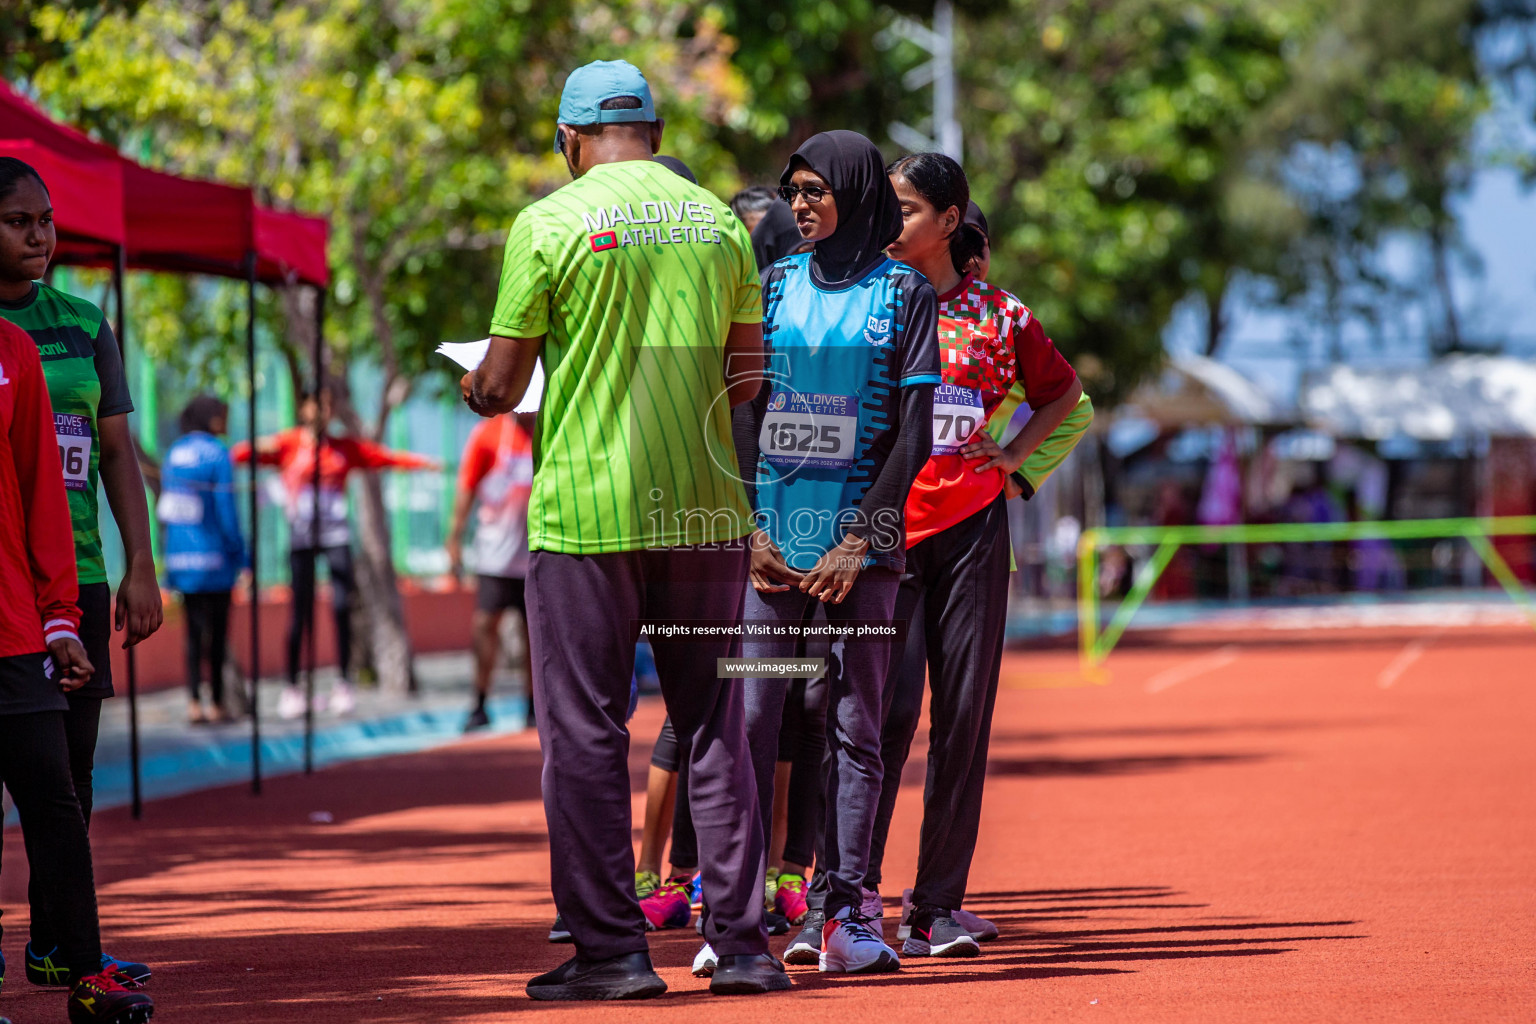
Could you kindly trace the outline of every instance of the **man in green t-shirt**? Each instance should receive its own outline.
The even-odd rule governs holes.
[[[528,611],[555,902],[578,950],[573,960],[527,984],[536,999],[648,998],[667,990],[648,958],[645,919],[635,898],[626,712],[636,639],[645,623],[676,622],[723,627],[705,638],[650,634],[666,705],[679,737],[689,737],[689,797],[698,834],[707,907],[703,933],[715,955],[711,991],[752,993],[789,988],[789,978],[767,950],[761,894],[764,855],[739,682],[717,679],[717,660],[737,653],[751,520],[730,434],[730,408],[755,396],[763,374],[760,288],[749,236],[723,202],[654,160],[663,134],[644,75],[624,61],[596,62],[573,71],[563,89],[556,142],[576,180],[521,212],[510,232],[486,361],[462,382],[465,401],[482,416],[507,412],[520,401],[541,356],[546,380],[535,436],[535,473],[529,505]]]

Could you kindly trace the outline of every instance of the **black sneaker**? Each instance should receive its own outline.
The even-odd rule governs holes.
[[[467,733],[486,728],[491,724],[487,710],[482,705],[473,709],[466,721],[463,731]]]
[[[792,982],[779,960],[770,953],[753,955],[725,955],[719,957],[711,979],[710,992],[717,995],[756,994],[791,989]]]
[[[904,956],[971,957],[979,955],[980,949],[976,939],[958,923],[947,909],[919,905],[912,913],[910,936],[905,940],[902,950]]]
[[[784,957],[784,963],[800,965],[819,965],[822,946],[822,935],[825,922],[825,915],[821,910],[809,909],[804,917],[801,931],[787,948]]]
[[[654,970],[648,952],[637,952],[600,961],[584,961],[576,956],[555,969],[530,980],[525,990],[531,999],[560,1001],[649,999],[667,992],[667,984]]]
[[[110,971],[104,971],[99,974],[81,978],[71,987],[68,1004],[68,1018],[71,1024],[143,1024],[152,1018],[155,1004],[146,994],[124,987],[119,976]]]
[[[548,942],[553,943],[573,943],[573,936],[564,924],[562,916],[558,914],[548,934]]]
[[[790,928],[790,923],[785,916],[775,911],[765,911],[765,924],[768,935],[775,936],[787,934]]]
[[[66,988],[70,986],[70,969],[59,958],[59,950],[55,948],[42,955],[36,954],[29,941],[25,948],[25,972],[27,979],[31,984],[42,987]]]

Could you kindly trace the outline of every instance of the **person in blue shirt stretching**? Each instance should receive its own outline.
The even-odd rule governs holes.
[[[192,398],[181,415],[182,436],[167,450],[162,469],[162,489],[156,515],[165,527],[164,560],[168,588],[181,592],[185,616],[186,655],[190,723],[223,722],[230,718],[223,705],[223,672],[231,592],[248,559],[236,509],[231,455],[219,437],[227,428],[228,406],[209,394]],[[208,669],[210,709],[205,715],[199,691],[205,656]]]

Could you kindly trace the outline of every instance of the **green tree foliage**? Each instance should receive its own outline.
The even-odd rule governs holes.
[[[849,126],[883,143],[890,121],[921,122],[927,96],[904,89],[900,75],[925,57],[909,45],[883,46],[881,33],[898,13],[927,18],[928,0],[830,0],[663,2],[413,0],[226,4],[181,0],[130,10],[46,3],[31,18],[37,46],[57,56],[35,75],[49,100],[101,127],[109,138],[143,137],[158,160],[180,170],[255,182],[277,203],[331,212],[336,273],[331,335],[340,353],[366,352],[385,368],[385,398],[369,426],[373,434],[428,367],[436,340],[479,334],[491,299],[500,234],[519,207],[563,181],[563,168],[547,150],[560,81],[567,68],[591,57],[625,55],[650,70],[669,121],[668,144],[720,192],[747,180],[772,181],[795,145],[822,127]],[[1374,264],[1384,236],[1407,233],[1425,240],[1435,279],[1414,294],[1440,295],[1445,344],[1458,343],[1447,266],[1459,243],[1448,204],[1467,179],[1472,128],[1488,97],[1473,45],[1482,25],[1529,27],[1528,0],[1338,0],[1121,0],[961,0],[959,54],[968,170],[997,231],[996,277],[1023,295],[1106,401],[1125,393],[1160,359],[1162,331],[1175,305],[1194,296],[1207,310],[1207,351],[1218,351],[1234,281],[1265,282],[1274,302],[1313,306],[1333,324],[1365,310],[1390,283]],[[305,339],[291,330],[296,368]]]
[[[1427,305],[1434,347],[1456,351],[1464,342],[1451,286],[1450,262],[1461,244],[1451,200],[1468,187],[1475,164],[1474,132],[1489,103],[1489,82],[1476,54],[1476,29],[1481,16],[1478,0],[1400,0],[1388,6],[1364,0],[1339,0],[1295,53],[1289,89],[1258,123],[1275,154],[1291,158],[1290,184],[1307,216],[1308,228],[1285,254],[1275,278],[1283,294],[1319,305],[1319,321],[1336,334],[1343,319],[1353,316],[1372,322],[1380,320],[1379,299]],[[1427,273],[1420,279],[1397,281],[1378,267],[1382,242],[1392,235],[1419,238],[1427,254]]]
[[[1161,333],[1175,305],[1193,289],[1220,298],[1235,267],[1262,250],[1259,240],[1292,228],[1288,199],[1251,170],[1245,127],[1287,80],[1284,41],[1307,27],[1295,7],[1222,0],[1199,3],[1140,0],[1109,5],[1080,0],[1059,0],[1042,4],[1016,4],[1010,14],[1015,32],[971,30],[965,59],[968,154],[978,199],[996,219],[995,264],[1006,268],[1007,279],[1086,374],[1097,398],[1121,396],[1155,365],[1161,354]]]
[[[551,146],[560,83],[567,68],[597,56],[624,56],[647,68],[667,113],[672,151],[698,163],[706,181],[729,188],[733,168],[710,138],[715,124],[741,120],[748,91],[729,59],[733,45],[709,10],[656,1],[485,4],[479,0],[169,1],[99,16],[62,3],[37,7],[31,22],[42,41],[66,55],[39,68],[35,83],[56,109],[178,172],[253,184],[273,203],[329,216],[334,289],[327,329],[339,413],[355,431],[382,438],[391,414],[434,366],[438,382],[449,378],[431,352],[441,340],[482,336],[488,322],[506,228],[519,208],[567,180],[566,170]],[[374,664],[387,683],[403,688],[410,667],[379,482],[368,476],[360,506],[364,598],[378,602],[372,615]],[[310,346],[311,296],[286,288],[267,315],[299,378]],[[157,353],[173,352],[199,326],[147,315],[140,342]],[[362,357],[383,371],[379,395],[352,396],[342,369]],[[175,303],[180,287],[165,283],[145,295]],[[212,339],[234,340],[215,328]]]
[[[68,50],[64,42],[44,31],[33,17],[36,7],[28,0],[0,0],[0,77],[8,80],[29,74],[40,65],[65,56]],[[131,13],[143,0],[55,0],[54,6],[63,8],[77,16],[88,26],[108,15],[119,11]]]

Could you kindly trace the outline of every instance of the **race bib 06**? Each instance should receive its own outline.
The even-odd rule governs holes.
[[[783,469],[806,467],[829,468],[847,468],[854,463],[858,421],[858,402],[856,396],[848,395],[798,393],[779,391],[771,395],[759,435],[760,450],[770,463]]]
[[[92,433],[89,416],[55,413],[56,434],[66,489],[85,491],[88,487],[92,445]]]
[[[985,422],[985,416],[982,398],[979,390],[944,383],[936,388],[933,397],[933,455],[956,454]]]

